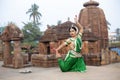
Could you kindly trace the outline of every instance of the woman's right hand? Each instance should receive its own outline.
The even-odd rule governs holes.
[[[57,59],[59,57],[61,57],[61,56],[57,49],[53,48],[54,52],[55,51]]]
[[[58,52],[54,47],[53,50],[55,53]]]

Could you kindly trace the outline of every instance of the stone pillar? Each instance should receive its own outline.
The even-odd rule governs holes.
[[[14,52],[13,65],[14,68],[22,68],[23,66],[23,57],[22,57],[20,45],[22,43],[19,41],[14,41]]]
[[[0,41],[0,60],[3,60],[3,44],[1,40]]]
[[[4,56],[3,60],[4,62],[4,66],[8,66],[7,65],[12,63],[10,56],[10,51],[11,53],[10,48],[10,42],[6,42],[8,41],[4,42],[4,52],[3,50],[4,55],[2,56]]]

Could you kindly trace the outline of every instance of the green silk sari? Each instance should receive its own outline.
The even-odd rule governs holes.
[[[79,34],[78,35],[76,39],[68,38],[70,39],[66,40],[66,45],[70,44],[69,43],[68,41],[72,41],[73,42],[75,46],[74,50],[69,50],[64,60],[60,58],[58,59],[58,63],[60,68],[62,72],[66,72],[70,71],[75,72],[85,72],[86,70],[86,66],[84,62],[84,60],[80,53],[81,51],[82,43],[81,36],[83,35]]]

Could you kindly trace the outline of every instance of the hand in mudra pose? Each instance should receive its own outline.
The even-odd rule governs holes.
[[[53,49],[56,54],[56,58],[62,57],[61,56],[61,55],[58,51],[57,49],[53,48]]]

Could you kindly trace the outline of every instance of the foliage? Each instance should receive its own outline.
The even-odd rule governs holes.
[[[120,28],[117,28],[116,30],[116,34],[119,35],[120,35]]]
[[[2,33],[7,26],[2,26],[0,28],[0,35]],[[12,25],[17,25],[13,22],[8,22],[8,24],[6,25],[14,24]]]
[[[58,25],[62,23],[62,21],[60,19],[57,23]]]
[[[117,41],[120,41],[120,28],[117,28],[116,31],[116,37]]]
[[[0,27],[0,34],[4,31],[5,27]]]
[[[120,42],[114,42],[110,43],[111,46],[114,47],[120,47]]]
[[[40,30],[38,26],[34,26],[32,22],[28,22],[27,25],[25,22],[24,25],[25,25],[22,30],[24,35],[24,38],[23,43],[25,44],[29,44],[33,46],[36,46],[37,42],[38,42],[40,37],[42,33],[41,34]]]
[[[42,31],[41,33],[40,30],[39,25],[42,24],[38,21],[41,19],[42,14],[39,12],[38,11],[39,6],[35,4],[31,5],[31,8],[27,10],[29,11],[26,12],[27,15],[29,13],[30,14],[29,17],[30,15],[29,19],[33,18],[33,22],[24,23],[24,26],[22,30],[24,35],[23,45],[24,44],[28,44],[32,46],[36,46],[39,40],[41,35],[42,35]]]
[[[32,16],[33,18],[33,23],[36,24],[40,24],[39,21],[41,18],[42,14],[39,12],[38,11],[39,6],[35,4],[33,4],[30,9],[26,12],[26,14],[30,13],[30,20]]]

